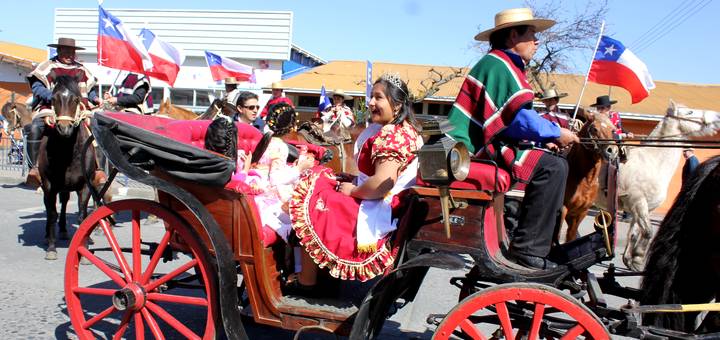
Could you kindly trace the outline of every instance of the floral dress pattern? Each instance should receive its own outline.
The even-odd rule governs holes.
[[[337,181],[331,170],[323,167],[316,167],[303,174],[289,203],[289,208],[293,228],[305,250],[321,268],[327,267],[332,276],[346,280],[357,280],[366,281],[386,271],[394,263],[394,256],[388,241],[395,226],[392,220],[392,208],[397,204],[395,194],[403,189],[413,185],[417,170],[414,152],[421,146],[422,141],[415,129],[406,122],[400,124],[372,125],[361,134],[356,143],[356,157],[360,173],[359,180],[366,179],[375,173],[375,163],[387,160],[394,160],[402,163],[400,176],[409,179],[401,183],[400,178],[393,189],[384,199],[372,200],[363,200],[348,196],[336,191]],[[388,203],[388,207],[378,214],[382,221],[388,221],[378,229],[368,228],[366,221],[358,218],[364,204],[383,206],[383,201]],[[367,234],[366,240],[373,240],[371,245],[363,245],[358,236],[360,230],[360,236]],[[374,239],[372,230],[376,231]]]

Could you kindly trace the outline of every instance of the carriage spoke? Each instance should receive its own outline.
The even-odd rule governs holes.
[[[200,337],[193,332],[158,305],[157,305],[149,301],[146,303],[146,307],[155,314],[157,315],[169,325],[174,328],[184,336],[190,339],[200,339]]]
[[[206,299],[195,297],[182,296],[178,295],[167,294],[153,293],[149,293],[147,297],[149,301],[159,301],[171,303],[183,304],[200,306],[207,307],[209,302]]]
[[[165,283],[175,277],[185,272],[194,266],[198,264],[198,259],[194,259],[181,266],[169,273],[163,276],[156,280],[149,283],[144,287],[147,292],[150,292],[156,288],[160,285]]]
[[[569,330],[561,339],[562,340],[566,340],[577,339],[585,330],[583,326],[579,324]]]
[[[111,314],[116,311],[115,306],[111,306],[106,309],[89,320],[84,323],[83,322],[82,328],[84,329],[88,329],[98,322],[98,321],[103,319]]]
[[[140,313],[135,313],[134,316],[136,340],[143,340],[144,338],[144,328],[143,319]]]
[[[126,278],[127,282],[132,282],[133,278],[131,274],[129,266],[125,258],[114,234],[107,220],[104,219],[100,221],[101,227],[109,243],[113,253],[115,256],[122,271]]]
[[[171,234],[170,230],[167,230],[164,235],[153,255],[140,281],[141,284],[146,284],[150,278],[156,267],[164,251],[168,244]]]
[[[121,287],[123,287],[128,283],[123,278],[110,268],[98,258],[84,247],[79,247],[78,251],[82,256],[86,258],[105,274],[113,281]]]
[[[140,217],[140,212],[137,210],[132,210],[132,249],[133,273],[133,278],[136,282],[140,278],[142,274],[141,253],[141,240]]]
[[[115,292],[117,290],[100,288],[78,287],[76,287],[72,289],[73,293],[78,294],[92,295],[107,296],[112,296]]]
[[[486,340],[485,336],[481,333],[469,319],[464,319],[460,324],[462,331],[473,339],[478,340]]]
[[[529,340],[539,339],[539,331],[542,320],[544,315],[545,309],[545,305],[541,303],[537,303],[535,306],[532,323],[531,328],[529,335]]]
[[[133,313],[129,311],[126,311],[121,321],[121,323],[118,329],[115,333],[113,337],[113,340],[120,340],[124,334],[128,327],[130,319]]]
[[[143,308],[141,311],[142,315],[151,331],[154,337],[159,340],[163,340],[165,339],[164,335],[161,330],[155,319],[150,313],[147,308]]]
[[[495,305],[500,322],[504,332],[505,338],[509,340],[513,340],[514,338],[511,322],[507,306],[504,301]]]

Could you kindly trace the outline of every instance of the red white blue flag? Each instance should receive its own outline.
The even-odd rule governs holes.
[[[318,112],[322,112],[332,105],[326,93],[326,91],[324,85],[322,85],[319,101],[318,108]]]
[[[152,69],[153,64],[147,50],[137,35],[131,33],[125,28],[120,20],[99,6],[99,19],[97,44],[98,60],[98,64],[107,67],[131,72],[144,74],[148,70]]]
[[[602,36],[589,73],[588,80],[601,84],[621,87],[627,90],[631,95],[633,104],[640,102],[649,95],[649,90],[655,88],[652,78],[645,64],[619,41],[606,36]]]
[[[211,72],[213,80],[218,81],[228,77],[234,77],[239,81],[245,81],[254,82],[255,80],[252,67],[221,56],[217,54],[206,51],[205,50],[206,60]]]
[[[147,75],[164,81],[173,86],[185,57],[183,51],[166,42],[158,39],[154,33],[148,29],[143,29],[140,33],[140,37],[151,58],[153,65],[152,69],[146,72]]]

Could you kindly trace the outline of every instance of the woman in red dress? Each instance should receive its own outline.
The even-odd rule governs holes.
[[[306,172],[296,187],[294,195],[289,204],[293,227],[305,251],[302,255],[302,269],[297,278],[286,286],[286,294],[313,295],[312,287],[316,284],[318,268],[327,268],[332,276],[340,279],[366,281],[384,272],[395,260],[388,241],[397,224],[393,211],[399,200],[395,197],[398,193],[414,184],[417,171],[417,161],[414,153],[422,144],[409,99],[407,86],[397,75],[387,74],[380,77],[374,84],[369,105],[372,124],[359,136],[355,146],[355,154],[360,173],[353,183],[339,182],[330,169],[318,167]]]

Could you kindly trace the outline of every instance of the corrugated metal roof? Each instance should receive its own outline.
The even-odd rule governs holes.
[[[632,104],[629,94],[621,88],[613,87],[611,95],[618,103],[612,107],[620,112],[655,115],[664,115],[670,99],[692,108],[720,111],[720,84],[704,85],[662,81],[655,81],[656,89],[652,90],[649,97],[637,104]],[[318,93],[323,84],[328,90],[340,88],[356,96],[365,96],[365,61],[332,61],[327,64],[313,68],[312,70],[283,81],[287,93]],[[452,68],[443,66],[402,64],[376,62],[373,65],[373,80],[385,72],[397,72],[406,80],[411,91],[416,94],[423,89],[418,83],[429,78],[431,68],[443,74],[451,74]],[[561,104],[576,104],[585,76],[555,74],[550,78],[561,92],[567,92],[569,96],[561,99]],[[465,78],[457,77],[441,86],[438,92],[426,100],[453,102]],[[595,102],[597,96],[608,94],[608,86],[589,83],[585,91],[581,105],[586,107]],[[462,68],[463,74],[467,73],[467,68]]]
[[[143,28],[149,28],[161,39],[183,49],[188,56],[204,56],[204,50],[210,50],[227,57],[249,59],[289,60],[292,36],[293,13],[288,11],[232,11],[144,9],[106,9],[122,21],[126,28],[138,33]],[[97,9],[69,8],[57,8],[55,12],[54,40],[61,36],[74,38],[79,45],[91,51],[96,50],[98,15]]]
[[[9,62],[28,69],[32,69],[37,64],[47,59],[47,51],[45,50],[23,45],[7,42],[0,41],[0,62]]]

